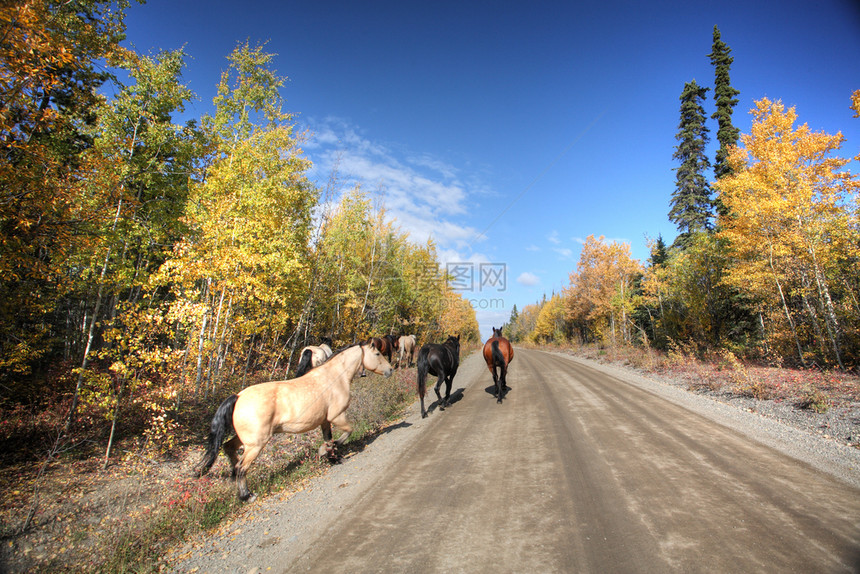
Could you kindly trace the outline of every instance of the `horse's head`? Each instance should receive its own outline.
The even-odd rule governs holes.
[[[493,335],[493,337],[497,337],[500,338],[504,335],[502,335],[502,330],[503,329],[499,328],[492,327]]]
[[[460,345],[460,335],[458,334],[457,336],[449,335],[448,339],[446,340],[445,344],[453,349],[459,357]]]
[[[389,341],[393,350],[399,350],[399,337],[389,334],[391,335],[386,335],[386,337]]]
[[[387,377],[391,375],[393,370],[390,364],[375,345],[371,344],[361,345],[362,353],[362,365],[364,369]]]

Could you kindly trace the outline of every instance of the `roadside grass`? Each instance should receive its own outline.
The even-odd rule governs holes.
[[[740,358],[729,350],[701,351],[673,343],[666,354],[653,349],[622,347],[612,349],[593,346],[571,347],[558,347],[559,350],[602,362],[622,364],[647,373],[682,381],[690,391],[727,396],[737,396],[788,403],[798,409],[807,409],[823,414],[833,407],[843,406],[860,401],[860,376],[855,372],[847,372],[815,367],[804,369],[772,366]]]

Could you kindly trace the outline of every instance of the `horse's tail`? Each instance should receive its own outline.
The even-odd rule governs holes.
[[[428,353],[419,351],[417,362],[417,380],[419,397],[424,397],[426,392],[426,378],[429,370]]]
[[[500,349],[498,340],[493,340],[491,346],[492,355],[492,359],[494,364],[500,366],[505,366],[505,361],[504,356]]]
[[[313,353],[311,349],[305,349],[301,356],[300,360],[297,366],[296,377],[302,376],[311,370],[312,366],[312,357]]]
[[[204,455],[197,468],[199,476],[206,474],[215,461],[219,450],[227,432],[233,430],[232,418],[238,395],[234,394],[223,401],[217,410],[212,420],[210,433],[208,439],[208,444]]]

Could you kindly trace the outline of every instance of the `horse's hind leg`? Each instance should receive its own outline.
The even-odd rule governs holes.
[[[345,411],[332,420],[331,424],[341,430],[341,436],[333,442],[335,449],[336,449],[346,443],[353,429],[352,425],[349,421]]]
[[[252,501],[257,497],[247,488],[246,478],[247,470],[260,453],[264,445],[257,445],[251,446],[246,444],[244,452],[239,462],[236,475],[237,481],[237,493],[240,500],[245,501]]]
[[[500,391],[505,394],[506,394],[509,387],[507,386],[506,381],[507,368],[507,364],[501,365],[500,387]]]
[[[235,480],[237,475],[237,468],[236,468],[239,458],[237,450],[243,446],[241,441],[238,436],[234,436],[231,440],[224,444],[223,449],[229,460],[231,465],[231,480]]]
[[[440,370],[434,390],[437,397],[440,412],[445,410],[446,402],[442,398],[440,393],[440,389],[442,384],[446,379],[446,375],[444,371]]]
[[[451,375],[446,378],[445,384],[446,382],[446,391],[445,402],[446,406],[450,406],[450,398],[453,381],[453,375]]]

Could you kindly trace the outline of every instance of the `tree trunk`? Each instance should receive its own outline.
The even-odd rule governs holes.
[[[825,317],[825,323],[836,360],[841,370],[845,369],[842,361],[839,342],[840,334],[840,330],[838,321],[828,286],[824,278],[813,252],[812,254],[814,267],[814,274],[819,292],[819,296],[822,300]]]
[[[783,308],[785,314],[791,330],[797,350],[800,361],[804,368],[807,367],[800,342],[797,334],[795,325],[790,313],[785,297],[773,259],[773,245],[769,242],[769,264],[779,293]]]
[[[209,314],[208,304],[203,317],[198,340],[198,351],[195,384],[195,391],[194,395],[195,399],[199,396],[203,374],[203,353]],[[203,300],[208,300],[208,294],[209,282],[212,280],[207,280],[207,284],[204,293]]]
[[[109,439],[106,449],[103,465],[103,470],[107,469],[110,457],[116,429],[119,418],[121,407],[121,402],[127,382],[126,377],[123,377],[120,388],[117,395],[113,418],[111,428]]]

